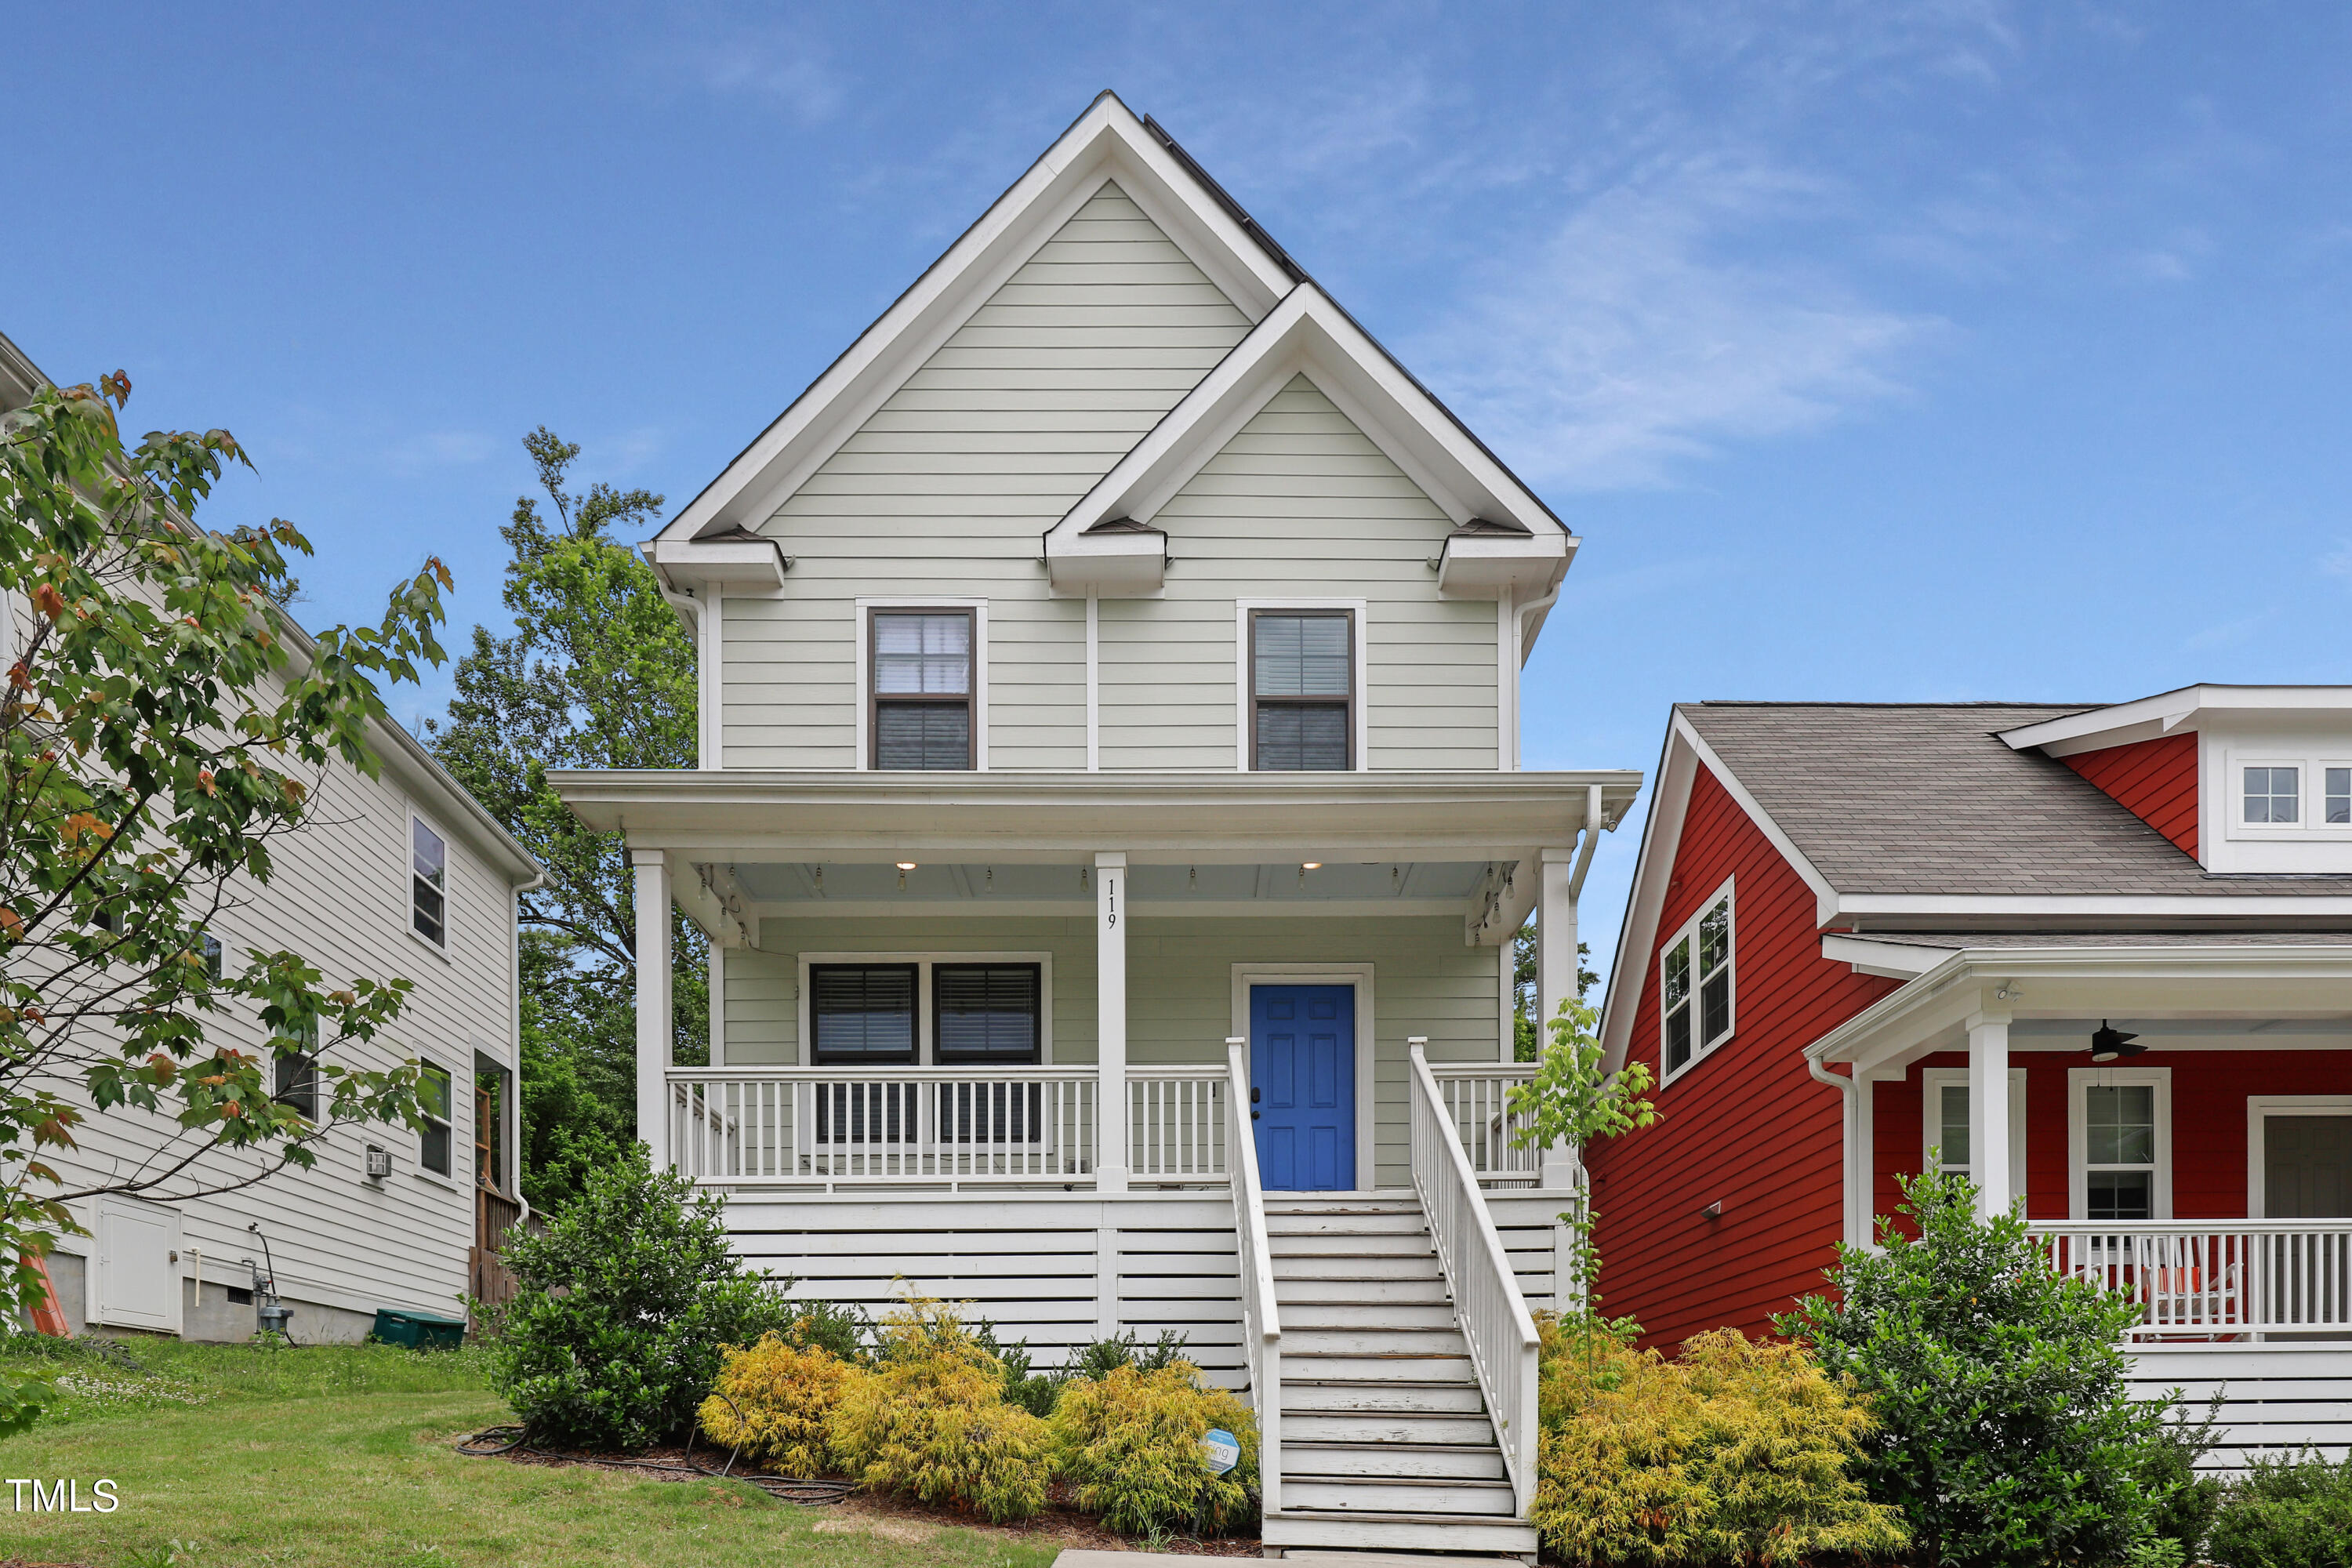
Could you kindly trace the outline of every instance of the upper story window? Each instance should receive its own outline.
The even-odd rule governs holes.
[[[2327,767],[2324,769],[2323,823],[2329,826],[2352,826],[2352,765]]]
[[[2244,802],[2243,820],[2249,824],[2289,825],[2300,821],[2300,768],[2290,766],[2250,766],[2243,769]]]
[[[305,1022],[299,1029],[280,1029],[275,1037],[292,1042],[298,1049],[275,1051],[273,1070],[273,1100],[290,1108],[310,1122],[317,1122],[320,1078],[318,1071],[318,1027],[315,1019]]]
[[[973,615],[969,609],[873,612],[870,637],[872,766],[885,770],[967,770],[974,767],[972,693]]]
[[[918,1060],[916,1014],[919,965],[899,963],[812,965],[809,972],[813,1064],[823,1066],[914,1065]]]
[[[2240,752],[2231,753],[2224,777],[2228,781],[2229,837],[2245,839],[2303,840],[2312,834],[2340,840],[2352,831],[2352,758],[2340,751],[2334,755]]]
[[[1728,879],[1664,945],[1660,963],[1662,1031],[1662,1082],[1669,1081],[1730,1035],[1733,1028],[1734,964],[1733,887]]]
[[[447,861],[446,842],[420,818],[412,817],[412,931],[437,946],[446,946],[446,914]]]
[[[450,1070],[428,1062],[422,1066],[416,1096],[423,1127],[420,1136],[419,1163],[424,1169],[446,1177],[452,1173],[454,1100]]]
[[[1251,618],[1252,767],[1263,771],[1346,771],[1353,767],[1355,705],[1352,612],[1344,610],[1318,611],[1259,610]]]

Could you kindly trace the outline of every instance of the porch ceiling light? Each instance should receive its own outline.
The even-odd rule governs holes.
[[[1302,871],[1310,871],[1321,868],[1323,863],[1308,861],[1300,863]]]
[[[917,868],[917,863],[911,862],[896,862],[896,868],[902,872],[908,872]]]
[[[2095,1062],[2112,1062],[2143,1054],[2148,1047],[2134,1043],[2139,1037],[2135,1034],[2116,1029],[2103,1018],[2102,1026],[2092,1037],[2091,1059]]]

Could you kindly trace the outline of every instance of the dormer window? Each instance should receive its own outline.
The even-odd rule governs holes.
[[[2291,825],[2300,821],[2300,769],[2291,766],[2249,766],[2243,769],[2244,802],[2244,821],[2250,825]]]
[[[2352,826],[2352,765],[2326,767],[2324,771],[2324,824],[2330,826]]]
[[[2346,754],[2349,749],[2333,745],[2326,751],[2232,749],[2228,754],[2222,778],[2227,782],[2227,837],[2234,839],[2306,843],[2315,840],[2343,840],[2352,836],[2352,757]]]

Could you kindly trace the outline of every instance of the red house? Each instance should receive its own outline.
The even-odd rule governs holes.
[[[1634,1316],[1661,1348],[1727,1323],[1754,1333],[1822,1282],[1839,1240],[1865,1245],[1898,1200],[1896,1177],[1936,1162],[1972,1176],[1991,1205],[2021,1205],[2061,1267],[2131,1293],[2143,1310],[2132,1345],[2142,1379],[2200,1397],[2226,1384],[2231,1448],[2352,1441],[2352,688],[2199,686],[2116,706],[1698,702],[1674,710],[1601,1027],[1611,1062],[1648,1064],[1661,1121],[1592,1152],[1606,1310]]]

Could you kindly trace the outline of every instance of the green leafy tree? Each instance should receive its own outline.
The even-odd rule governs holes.
[[[541,427],[523,438],[544,497],[520,497],[502,534],[511,552],[501,596],[515,628],[507,637],[478,626],[457,668],[447,721],[427,722],[427,741],[439,760],[547,868],[547,884],[520,899],[525,995],[521,1094],[524,1195],[546,1207],[578,1191],[583,1172],[614,1160],[635,1137],[635,993],[636,931],[633,879],[621,836],[588,829],[547,784],[548,770],[688,768],[697,763],[696,651],[646,563],[614,534],[649,531],[657,521],[663,496],[595,482],[581,494],[564,488],[581,448]],[[674,1060],[689,1065],[708,1060],[708,974],[702,934],[673,912]]]
[[[1601,1260],[1592,1238],[1600,1216],[1591,1203],[1583,1155],[1591,1143],[1648,1127],[1658,1119],[1654,1103],[1643,1098],[1653,1084],[1648,1066],[1635,1061],[1612,1073],[1605,1068],[1603,1048],[1595,1033],[1599,1010],[1579,1000],[1563,998],[1549,1026],[1552,1037],[1530,1081],[1512,1089],[1507,1103],[1519,1128],[1513,1140],[1518,1148],[1564,1148],[1570,1158],[1576,1188],[1571,1208],[1558,1217],[1570,1233],[1569,1267],[1577,1311],[1564,1315],[1580,1319],[1588,1329],[1600,1327],[1598,1283]]]
[[[417,661],[443,658],[434,635],[448,575],[436,560],[394,591],[380,624],[305,636],[280,607],[291,586],[289,560],[310,548],[290,523],[212,534],[191,521],[229,462],[247,459],[228,433],[152,433],[126,446],[115,416],[131,389],[119,371],[95,386],[47,389],[0,420],[0,609],[9,617],[5,691],[0,701],[0,1322],[13,1317],[38,1284],[32,1263],[75,1226],[68,1203],[118,1193],[171,1204],[236,1189],[315,1162],[318,1145],[338,1124],[416,1119],[417,1063],[378,1070],[351,1064],[342,1047],[373,1038],[401,1014],[411,983],[364,975],[334,982],[296,951],[207,952],[207,930],[273,876],[273,846],[311,821],[322,775],[339,766],[376,773],[365,727],[385,716],[373,680],[415,680]],[[138,1163],[71,1183],[44,1159],[45,1150],[70,1150],[89,1115],[152,1112],[159,1132]],[[280,1042],[274,1056],[317,1055],[315,1118],[273,1099],[277,1061],[212,1039],[211,1023],[233,1011],[257,1016]],[[29,1423],[40,1391],[0,1382],[0,1433]]]
[[[1532,911],[1514,936],[1514,1060],[1524,1063],[1536,1061],[1539,1053],[1538,1018],[1538,954],[1537,917]],[[1600,975],[1584,965],[1591,955],[1590,943],[1578,943],[1577,999],[1582,1001]]]
[[[1831,1295],[1811,1297],[1776,1323],[1783,1334],[1811,1344],[1824,1369],[1869,1394],[1876,1427],[1863,1442],[1859,1474],[1874,1499],[1902,1509],[1922,1563],[2006,1565],[2152,1561],[2161,1517],[2177,1486],[2158,1462],[2168,1441],[2169,1405],[2131,1398],[2121,1336],[2138,1316],[2131,1300],[2054,1270],[2021,1217],[1977,1214],[1975,1188],[1963,1178],[1933,1173],[1906,1180],[1900,1212],[1915,1222],[1916,1237],[1882,1217],[1878,1250],[1841,1246]]]

